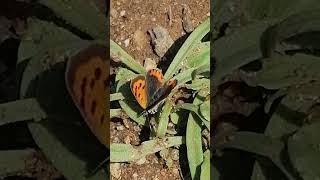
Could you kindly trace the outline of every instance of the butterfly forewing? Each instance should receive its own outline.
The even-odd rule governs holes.
[[[139,75],[131,81],[131,85],[130,86],[132,93],[134,96],[136,100],[143,109],[146,109],[147,105],[147,101],[146,84],[145,77],[141,75]]]

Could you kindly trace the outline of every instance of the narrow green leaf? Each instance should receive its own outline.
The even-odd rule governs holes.
[[[174,59],[171,63],[164,76],[164,79],[168,80],[169,79],[177,72],[182,65],[186,63],[187,62],[183,62],[188,54],[187,54],[191,49],[194,46],[198,43],[200,43],[201,39],[210,31],[210,18],[209,18],[206,20],[191,33],[190,35],[179,50]]]
[[[113,162],[128,162],[138,160],[150,154],[154,154],[154,153],[173,146],[178,146],[182,144],[184,144],[185,139],[181,136],[177,136],[173,137],[169,137],[161,139],[158,138],[154,140],[151,140],[143,142],[140,146],[135,146],[128,144],[111,144],[110,147],[111,152],[110,161]]]
[[[160,111],[159,121],[156,134],[157,134],[157,137],[163,138],[165,135],[167,130],[167,126],[169,121],[169,116],[171,112],[172,107],[172,103],[168,100],[167,99],[163,107],[161,113]]]
[[[27,150],[4,150],[0,151],[0,177],[1,179],[6,177],[9,176],[18,175],[26,170],[26,162],[29,160],[27,159],[31,160],[32,154],[36,152],[30,149],[25,149]]]
[[[186,138],[187,154],[189,165],[191,176],[194,179],[199,179],[200,175],[199,167],[200,167],[203,161],[203,152],[202,148],[201,131],[201,126],[198,118],[195,114],[191,112],[188,119],[186,131]],[[194,105],[198,105],[202,102],[201,101],[198,96],[197,96],[194,101]]]
[[[114,94],[110,94],[110,102],[119,100],[123,100],[125,97],[120,93],[112,93]]]
[[[210,180],[210,152],[208,149],[204,154],[204,160],[201,166],[201,171],[200,180]]]
[[[110,53],[111,59],[117,62],[121,62],[131,69],[132,70],[140,74],[146,74],[146,70],[135,60],[127,53],[117,44],[114,41],[110,40]]]
[[[35,98],[31,98],[27,99],[24,99],[10,102],[2,104],[0,104],[0,126],[8,123],[12,123],[20,121],[33,120],[38,121],[46,118],[48,116],[47,115],[41,107]]]

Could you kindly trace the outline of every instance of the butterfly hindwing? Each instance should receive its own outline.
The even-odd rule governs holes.
[[[176,85],[176,80],[170,80],[167,82],[155,92],[153,96],[151,96],[149,100],[147,109],[151,109],[164,99],[167,95],[169,95],[172,90]]]
[[[145,78],[144,76],[140,75],[139,75],[131,81],[131,85],[130,86],[132,93],[134,96],[136,100],[143,109],[146,109],[147,107],[147,93],[146,89],[147,89]]]
[[[164,80],[163,75],[161,71],[157,69],[150,69],[147,73],[146,77],[147,89],[147,96],[148,100],[147,107],[153,104],[150,102],[154,101],[151,99],[156,99],[153,97],[158,96],[155,94],[159,91],[158,90],[162,88],[164,84]]]

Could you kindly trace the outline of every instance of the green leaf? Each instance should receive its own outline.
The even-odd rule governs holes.
[[[200,112],[202,116],[203,117],[208,121],[210,121],[210,100],[209,100],[204,101],[200,106]]]
[[[88,138],[88,131],[86,132],[77,128],[73,125],[69,125],[66,123],[61,125],[49,118],[45,123],[29,123],[28,125],[34,139],[37,144],[41,150],[61,173],[68,179],[100,180],[107,179],[108,175],[107,175],[105,170],[102,169],[98,171],[92,176],[88,176],[90,172],[94,167],[98,165],[102,158],[101,153],[102,149],[96,148],[97,142],[91,141],[94,139]],[[86,144],[86,149],[80,147],[82,143]],[[81,139],[81,144],[77,143]]]
[[[61,0],[54,0],[56,1],[48,0],[40,0],[39,2],[45,6],[51,9],[56,15],[61,17],[66,20],[66,22],[83,31],[87,33],[96,39],[104,40],[105,41],[107,37],[108,22],[106,16],[100,12],[96,5],[93,1],[77,0],[67,0],[69,1]]]
[[[157,131],[156,133],[157,137],[163,138],[164,137],[166,133],[169,120],[169,118],[171,111],[173,107],[172,103],[168,100],[167,100],[164,105],[160,113],[158,127],[157,126]]]
[[[28,26],[27,31],[22,40],[19,46],[17,64],[21,63],[22,61],[32,57],[40,53],[58,51],[56,50],[64,51],[73,44],[76,44],[83,40],[73,34],[65,29],[57,26],[53,23],[44,21],[34,18],[28,18]]]
[[[183,109],[188,110],[196,114],[209,130],[210,130],[210,121],[207,120],[200,114],[199,105],[192,104],[188,103],[184,103],[176,107],[178,109]]]
[[[0,126],[8,123],[12,123],[20,121],[31,120],[39,121],[40,120],[44,119],[48,116],[47,115],[41,107],[35,98],[30,98],[28,99],[24,99],[10,102],[2,104],[0,104]]]
[[[120,118],[121,117],[122,109],[110,109],[110,118],[115,118],[116,117]]]
[[[223,77],[230,73],[234,70],[253,61],[262,57],[262,52],[260,46],[261,37],[264,32],[269,26],[273,24],[273,22],[260,22],[242,28],[235,32],[229,35],[223,37],[215,41],[213,45],[214,46],[214,50],[212,55],[215,60],[217,65],[215,71],[213,78],[214,84],[219,85],[219,84]]]
[[[0,177],[1,179],[7,177],[7,176],[18,175],[26,170],[26,163],[28,160],[29,158],[31,161],[32,154],[36,152],[35,151],[30,149],[25,149],[27,150],[4,150],[0,151]]]
[[[320,58],[315,56],[308,55],[302,54],[296,54],[291,56],[287,55],[276,55],[264,60],[263,67],[260,71],[256,72],[256,77],[253,77],[256,84],[265,88],[270,89],[277,89],[284,88],[289,86],[303,84],[315,80],[319,79],[319,75],[318,71],[320,66]]]
[[[204,160],[201,166],[201,173],[200,180],[210,180],[210,152],[208,149],[204,154]]]
[[[195,114],[191,112],[189,115],[187,125],[186,134],[186,138],[187,154],[189,165],[191,176],[193,179],[197,179],[200,177],[200,173],[199,168],[201,165],[203,161],[203,152],[202,148],[201,131],[201,126],[198,118]],[[201,101],[198,96],[197,96],[194,101],[194,105],[198,105],[202,102]]]
[[[287,17],[295,13],[303,11],[309,11],[318,7],[319,7],[319,4],[317,0],[295,0],[297,1],[283,0],[279,1],[275,0],[262,0],[258,1],[252,0],[247,0],[243,1],[243,7],[248,17],[254,20],[260,20],[273,18],[277,18],[282,19]]]
[[[151,140],[143,142],[142,144],[138,146],[134,146],[129,144],[111,144],[110,147],[111,152],[110,161],[113,162],[128,162],[138,160],[150,154],[154,154],[154,153],[173,146],[177,146],[183,144],[184,144],[184,137],[180,136],[176,136],[174,137],[169,137],[161,139],[158,138],[154,140]]]
[[[317,122],[310,125],[307,125],[298,130],[295,134],[290,137],[288,141],[288,151],[290,159],[292,164],[295,169],[304,180],[309,180],[316,179],[320,177],[320,171],[319,167],[320,157],[319,147],[320,141],[320,135],[319,131],[320,127],[320,123]]]
[[[271,138],[262,134],[255,133],[251,132],[246,132],[242,131],[244,132],[235,132],[230,141],[226,142],[217,142],[216,145],[217,149],[233,148],[244,151],[253,153],[262,156],[269,158],[286,176],[288,178],[293,180],[294,179],[292,175],[287,169],[285,165],[283,160],[282,153],[284,150],[285,146],[283,142],[279,139]]]
[[[143,67],[127,53],[117,44],[114,41],[110,40],[110,56],[113,61],[117,62],[121,62],[129,68],[134,71],[140,74],[146,74],[146,71],[144,67]]]
[[[168,80],[168,79],[172,78],[175,73],[180,69],[183,64],[186,64],[185,60],[185,58],[189,55],[187,54],[192,52],[192,48],[198,44],[196,43],[200,43],[201,39],[210,31],[210,18],[209,18],[206,20],[199,26],[194,30],[183,44],[181,48],[179,50],[175,57],[168,68],[164,76],[164,79]]]
[[[110,94],[110,102],[113,101],[123,100],[125,97],[121,94],[123,93],[112,93],[114,94]]]

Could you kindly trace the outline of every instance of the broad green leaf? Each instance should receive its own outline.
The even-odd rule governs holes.
[[[291,162],[294,168],[304,180],[309,180],[316,179],[320,177],[320,171],[319,167],[320,155],[319,149],[320,139],[320,135],[319,131],[320,127],[320,123],[317,122],[310,125],[307,125],[303,127],[290,137],[288,141],[288,151]]]
[[[65,29],[57,26],[53,23],[44,21],[34,18],[28,18],[28,27],[26,33],[23,37],[21,42],[19,46],[17,65],[23,61],[36,55],[37,54],[46,52],[50,53],[58,50],[58,49],[64,51],[73,44],[80,43],[81,39]]]
[[[240,68],[240,67],[260,58],[262,58],[262,52],[260,46],[261,37],[264,32],[269,26],[273,24],[272,22],[260,22],[242,28],[232,34],[223,37],[217,40],[213,44],[214,48],[212,56],[216,61],[216,67],[213,79],[214,84],[219,85],[219,84],[223,77],[230,73],[234,70]]]
[[[250,132],[246,132],[245,131],[241,132],[235,132],[230,141],[226,142],[217,142],[216,145],[217,149],[233,148],[244,151],[256,154],[265,157],[269,158],[286,176],[288,178],[293,180],[294,179],[292,175],[286,168],[283,159],[282,152],[284,151],[285,145],[280,139],[272,138],[269,137],[262,134]]]
[[[58,16],[62,17],[68,23],[92,36],[93,38],[102,40],[106,40],[107,36],[108,21],[105,15],[101,13],[94,3],[93,1],[79,0],[67,0],[69,1],[61,0],[40,0],[39,2],[45,6],[49,8]]]

